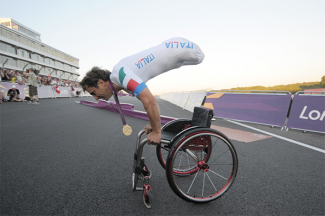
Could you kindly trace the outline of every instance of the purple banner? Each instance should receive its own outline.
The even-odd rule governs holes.
[[[291,95],[278,95],[256,94],[246,94],[224,93],[208,93],[204,106],[208,108],[214,109],[214,115],[217,117],[252,122],[282,127],[284,126],[291,99]]]
[[[325,132],[325,96],[315,95],[295,95],[293,101],[287,126],[289,128],[293,128],[321,132]]]
[[[89,101],[81,100],[80,103],[81,104],[97,108],[102,109],[108,110],[114,112],[119,112],[115,102],[99,100],[98,103]],[[134,105],[131,104],[121,103],[121,109],[124,115],[130,116],[141,119],[145,120],[149,120],[149,118],[146,112],[142,112],[140,111],[134,110]],[[170,121],[175,120],[175,118],[165,116],[161,116],[161,124],[165,124]]]
[[[7,93],[9,89],[11,89],[14,84],[16,88],[17,89],[20,91],[20,98],[26,98],[24,97],[29,96],[29,87],[25,85],[20,85],[16,83],[0,83],[0,90],[2,94],[2,97],[5,98],[6,94]]]

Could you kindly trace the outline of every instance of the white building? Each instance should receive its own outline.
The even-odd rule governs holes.
[[[34,68],[40,71],[40,75],[46,75],[50,74],[51,77],[67,80],[68,79],[74,81],[80,76],[78,71],[79,67],[79,59],[54,48],[41,42],[41,34],[29,28],[10,18],[0,18],[0,67],[8,69],[12,69],[22,71],[30,68]]]

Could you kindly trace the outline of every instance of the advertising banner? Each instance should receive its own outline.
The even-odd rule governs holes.
[[[298,95],[300,94],[294,96],[291,108],[290,114],[287,125],[288,128],[293,128],[305,130],[321,132],[325,133],[325,95],[321,96],[322,95]]]
[[[58,88],[55,88],[54,86],[51,88],[55,89],[53,90],[55,97],[71,97],[73,96],[71,87],[66,87],[58,86]]]
[[[16,89],[18,89],[20,92],[20,98],[26,98],[24,97],[29,96],[29,87],[25,85],[20,85],[16,83],[6,83],[2,82],[1,84],[0,82],[0,90],[2,94],[2,98],[5,98],[6,94],[10,88],[11,90],[12,88],[12,86],[15,85]]]
[[[53,90],[51,86],[42,86],[37,88],[38,92],[39,99],[40,98],[54,98],[55,96]]]
[[[291,99],[291,94],[284,95],[258,94],[247,94],[225,93],[208,93],[205,102],[204,107],[209,108],[214,110],[214,115],[217,117],[238,120],[252,122],[277,126],[283,127],[285,123]]]

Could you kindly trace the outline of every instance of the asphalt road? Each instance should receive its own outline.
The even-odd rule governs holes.
[[[137,133],[149,122],[126,116],[126,120],[133,129],[132,135],[127,137],[122,134],[122,125],[119,114],[74,103],[81,98],[62,98],[60,99],[42,99],[40,105],[28,105],[24,103],[4,103],[0,105],[1,157],[1,215],[142,215],[146,214],[155,215],[325,215],[325,197],[324,154],[274,137],[249,143],[232,141],[236,148],[239,159],[239,170],[234,184],[224,196],[208,204],[195,204],[184,201],[174,194],[168,184],[165,173],[157,160],[154,146],[145,146],[143,154],[146,158],[147,164],[153,173],[151,184],[155,201],[152,209],[147,209],[143,204],[141,192],[133,192],[131,186],[131,178],[134,152]],[[254,124],[246,124],[260,129],[324,149],[325,135],[291,130],[285,132],[275,128]],[[178,118],[192,118],[191,113],[158,98],[161,114]],[[219,119],[212,124],[240,130],[255,132],[250,129]],[[136,110],[143,110],[141,103],[134,97],[121,97],[120,101],[134,104]],[[94,101],[90,97],[82,99]]]

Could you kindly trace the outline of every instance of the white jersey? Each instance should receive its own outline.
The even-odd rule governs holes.
[[[204,54],[198,45],[186,39],[177,37],[169,39],[161,43],[161,44],[125,58],[118,62],[114,67],[110,77],[111,81],[125,90],[133,93],[137,97],[141,92],[141,91],[147,87],[145,83],[146,82],[154,77],[163,73],[180,67],[184,65],[193,65],[200,64],[204,58]]]

